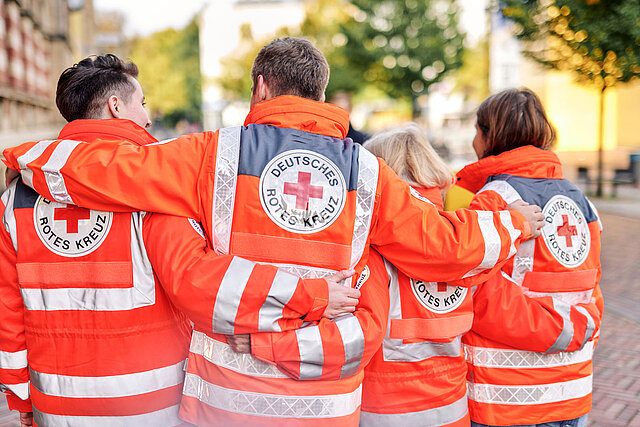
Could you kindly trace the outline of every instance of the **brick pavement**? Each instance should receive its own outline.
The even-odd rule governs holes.
[[[631,209],[624,212],[626,216],[612,214],[615,210],[615,205],[595,202],[600,210],[604,227],[602,260],[603,270],[601,285],[605,299],[605,314],[601,331],[601,337],[594,356],[594,379],[593,408],[590,418],[589,427],[608,427],[627,426],[640,427],[640,236],[640,197],[636,204],[630,203]],[[0,397],[0,427],[18,427],[17,415],[8,413],[4,397]]]

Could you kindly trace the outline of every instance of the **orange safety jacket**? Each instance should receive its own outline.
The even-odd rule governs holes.
[[[471,328],[473,316],[471,291],[463,287],[411,279],[385,260],[386,268],[384,275],[389,277],[390,308],[387,330],[382,346],[365,370],[361,419],[360,426],[416,426],[427,427],[444,426],[458,427],[470,426],[466,395],[466,363],[462,349],[461,336]],[[442,209],[442,197],[438,188],[431,189],[416,188],[418,193]]]
[[[591,405],[593,339],[597,334],[603,311],[602,297],[598,284],[601,272],[600,259],[600,223],[596,210],[580,190],[562,177],[561,165],[555,153],[530,146],[526,146],[486,158],[464,168],[458,175],[458,185],[477,194],[471,204],[472,208],[497,210],[518,199],[541,206],[547,223],[542,230],[542,236],[520,246],[514,258],[503,267],[501,273],[478,287],[474,295],[474,322],[472,331],[463,338],[469,368],[468,383],[471,419],[480,423],[494,425],[533,424],[578,418],[589,412]],[[523,316],[523,306],[509,296],[523,293],[539,303],[538,311]],[[544,321],[550,316],[557,318],[555,322]]]
[[[18,179],[13,181],[3,195],[0,210],[4,225],[0,229],[0,385],[6,391],[9,406],[22,412],[34,412],[34,422],[39,426],[62,425],[139,425],[172,426],[181,424],[178,413],[191,328],[185,316],[172,305],[154,278],[142,237],[143,213],[116,213],[90,210],[44,199]],[[156,142],[147,132],[130,122],[113,129],[101,120],[79,120],[66,125],[60,134],[59,139],[80,138],[90,140],[107,134],[140,145]]]

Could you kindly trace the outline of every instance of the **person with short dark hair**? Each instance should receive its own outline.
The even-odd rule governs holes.
[[[556,136],[538,97],[529,89],[510,89],[491,96],[482,103],[477,112],[476,134],[472,145],[480,160],[459,171],[457,185],[476,194],[469,208],[499,210],[517,199],[543,207],[546,222],[540,237],[520,245],[513,260],[474,293],[474,319],[472,331],[463,338],[469,368],[468,395],[472,425],[480,427],[520,425],[569,426],[584,427],[591,407],[592,369],[592,354],[603,312],[603,302],[599,284],[600,274],[601,224],[595,207],[576,186],[564,178],[559,158],[549,150]],[[545,309],[539,313],[529,312],[519,295],[523,291]],[[558,318],[555,323],[544,322],[550,316]]]
[[[10,408],[20,410],[22,425],[30,425],[33,416],[37,425],[122,425],[173,426],[183,423],[177,418],[184,378],[184,368],[191,336],[191,325],[183,313],[177,310],[170,300],[190,302],[182,306],[192,319],[208,331],[215,331],[210,315],[213,304],[211,295],[225,279],[227,271],[247,277],[247,286],[272,287],[277,294],[283,286],[290,294],[287,300],[272,299],[247,301],[243,308],[251,313],[263,310],[261,318],[268,328],[256,326],[252,318],[246,323],[233,312],[224,311],[216,317],[216,322],[235,322],[247,332],[270,330],[271,323],[291,322],[294,328],[309,311],[334,316],[354,310],[359,292],[336,284],[346,276],[340,273],[336,278],[302,280],[272,266],[260,266],[245,259],[208,253],[198,223],[186,218],[162,216],[154,233],[149,232],[152,216],[143,212],[123,213],[83,209],[70,204],[71,198],[56,202],[38,195],[26,185],[33,177],[14,180],[2,197],[0,212],[4,225],[0,227],[0,387],[6,393]],[[143,129],[150,125],[135,64],[125,62],[113,55],[89,57],[62,72],[55,101],[68,122],[58,137],[69,150],[81,139],[91,142],[121,140],[139,146],[159,143]],[[170,256],[163,265],[150,263],[148,248]],[[64,161],[65,154],[47,152],[49,167]],[[65,189],[63,182],[50,186],[56,196]],[[164,282],[158,283],[151,266],[163,273]],[[224,304],[222,296],[215,301]]]
[[[80,144],[71,150],[63,163],[50,168],[32,145],[4,151],[10,166],[34,177],[33,185],[49,197],[64,198],[92,207],[107,203],[112,209],[127,210],[141,209],[196,218],[201,222],[213,250],[221,254],[232,254],[285,268],[307,277],[321,277],[350,267],[360,274],[350,285],[370,287],[366,266],[370,245],[409,275],[470,285],[503,266],[511,250],[533,235],[544,222],[538,206],[510,205],[521,212],[442,212],[417,197],[383,162],[345,137],[348,129],[348,111],[323,102],[329,68],[320,51],[303,39],[285,38],[275,40],[261,49],[252,91],[251,108],[243,126],[184,136],[163,144],[142,147],[124,142],[113,144]],[[332,322],[315,321],[297,325],[295,331],[283,331],[287,323],[267,320],[271,310],[247,311],[242,304],[249,300],[288,302],[292,290],[246,286],[250,277],[233,270],[213,301],[209,325],[197,324],[188,364],[181,413],[182,419],[197,424],[246,425],[321,424],[358,425],[362,369],[373,350],[373,317],[348,314]],[[237,319],[271,327],[274,333],[250,335],[249,354],[236,354],[227,343],[248,330]],[[184,262],[175,262],[176,255],[148,249],[153,263],[178,269]],[[53,183],[51,173],[65,184],[64,190],[51,192],[47,182]],[[60,141],[42,143],[46,150],[60,151]],[[18,159],[26,152],[37,158],[27,164]],[[221,319],[222,314],[238,313],[234,323]],[[224,332],[228,337],[210,333],[211,324]],[[285,79],[267,74],[273,69],[285,74]],[[205,298],[190,303],[197,304],[212,301]],[[163,271],[156,272],[163,282]]]

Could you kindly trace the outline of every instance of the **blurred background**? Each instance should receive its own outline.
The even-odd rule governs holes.
[[[529,87],[540,96],[559,137],[554,149],[563,162],[566,175],[595,197],[605,223],[605,240],[603,286],[610,316],[605,316],[605,334],[596,359],[596,387],[591,425],[640,425],[640,325],[639,244],[628,236],[640,228],[640,0],[179,0],[0,0],[0,149],[28,141],[55,138],[64,123],[54,104],[56,82],[63,69],[92,54],[114,53],[137,63],[153,126],[149,131],[159,139],[243,123],[249,108],[251,63],[260,48],[276,36],[306,36],[325,54],[332,69],[326,98],[350,110],[353,128],[368,134],[412,119],[424,125],[434,146],[455,170],[475,160],[472,148],[476,108],[488,95],[510,87]]]

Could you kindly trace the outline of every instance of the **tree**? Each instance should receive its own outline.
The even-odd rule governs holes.
[[[367,82],[377,85],[391,97],[409,99],[412,103],[414,116],[418,113],[417,99],[420,95],[428,93],[430,86],[442,80],[447,73],[461,66],[464,36],[458,29],[458,8],[454,0],[352,0],[351,3],[357,8],[350,21],[341,25],[341,29],[346,38],[346,42],[340,53],[348,62],[348,67],[364,77]]]
[[[199,60],[199,32],[197,22],[193,20],[183,30],[167,29],[133,41],[130,58],[140,67],[140,74],[139,79],[144,89],[149,108],[152,113],[160,116],[158,120],[167,127],[173,127],[179,120],[186,120],[193,123],[201,123],[201,78]]]
[[[524,53],[546,67],[561,70],[569,70],[575,73],[579,81],[598,87],[600,94],[598,151],[598,173],[597,196],[602,197],[603,155],[603,140],[604,96],[607,89],[621,83],[627,82],[640,75],[640,0],[551,0],[537,1],[515,0],[501,0],[501,13],[516,24],[516,36],[524,42]]]

